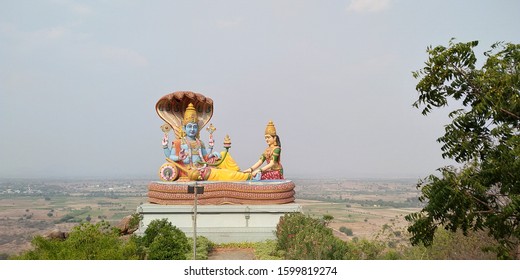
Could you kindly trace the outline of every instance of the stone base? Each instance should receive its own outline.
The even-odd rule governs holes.
[[[197,236],[203,236],[216,243],[247,242],[258,242],[276,238],[275,235],[276,227],[280,219],[284,214],[292,212],[302,212],[302,206],[293,202],[288,204],[272,205],[198,205],[197,210]],[[193,237],[193,213],[194,207],[191,205],[170,205],[144,204],[137,207],[137,212],[143,215],[143,219],[136,234],[143,235],[149,223],[153,220],[166,218],[175,226],[181,230],[189,237]]]
[[[220,205],[231,204],[254,205],[267,205],[293,203],[295,199],[295,184],[290,180],[262,180],[260,181],[225,181],[171,182],[155,181],[150,183],[148,187],[148,202],[155,204],[168,205],[193,205],[194,198],[194,194],[187,193],[188,187],[196,185],[204,187],[204,193],[198,195],[198,205]]]

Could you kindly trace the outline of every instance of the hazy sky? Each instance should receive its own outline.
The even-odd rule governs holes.
[[[520,43],[520,1],[454,1],[357,0],[317,1],[296,0],[228,1],[137,1],[1,0],[0,8],[0,177],[155,177],[164,159],[161,143],[163,122],[157,115],[154,107],[159,98],[168,93],[184,90],[202,93],[214,100],[215,110],[212,122],[216,128],[216,147],[221,147],[224,136],[229,133],[233,143],[231,153],[243,169],[252,165],[266,146],[263,137],[267,121],[273,120],[282,141],[282,158],[286,177],[309,176],[353,178],[366,177],[424,177],[449,162],[443,160],[437,138],[441,136],[448,121],[445,109],[425,118],[412,105],[417,96],[411,72],[422,68],[427,58],[426,46],[447,45],[452,36],[458,41],[479,40],[479,55],[497,41]],[[201,139],[208,141],[205,130]]]

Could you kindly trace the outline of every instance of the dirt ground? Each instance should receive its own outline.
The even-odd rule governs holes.
[[[245,248],[216,248],[210,254],[209,253],[208,260],[254,260],[255,258],[254,252],[253,249]]]
[[[408,224],[404,217],[410,213],[418,211],[418,209],[410,208],[411,209],[404,208],[400,209],[392,208],[370,207],[345,207],[345,205],[340,203],[334,203],[306,200],[300,200],[296,202],[301,204],[305,213],[317,218],[320,218],[327,214],[331,215],[335,218],[328,225],[333,229],[335,236],[343,240],[348,241],[355,237],[360,238],[373,239],[386,233],[382,232],[384,225],[393,232],[398,231],[404,233]],[[354,236],[348,236],[340,231],[341,226],[352,230]]]
[[[72,209],[81,209],[85,207],[96,207],[96,200],[90,201],[83,199],[70,198],[65,205],[61,205],[56,201],[46,201],[42,198],[37,199],[31,198],[16,198],[14,199],[0,199],[0,259],[6,255],[17,255],[32,248],[30,243],[34,236],[39,235],[45,235],[53,230],[59,230],[65,232],[69,232],[78,223],[55,223],[63,216],[71,212]],[[107,215],[110,223],[115,223],[120,220],[117,216],[112,218],[111,213],[122,213],[120,209],[114,210],[105,209],[98,207],[100,210],[94,208],[97,214],[92,216],[92,222],[95,223],[100,220],[96,215]],[[51,217],[48,213],[52,213]],[[133,210],[128,210],[129,213]],[[117,215],[122,216],[122,214]]]
[[[69,231],[76,224],[72,223],[55,223],[62,217],[77,209],[82,209],[86,207],[91,207],[89,211],[93,223],[99,222],[100,216],[112,223],[116,223],[124,216],[134,211],[135,205],[139,204],[141,198],[110,199],[106,198],[66,197],[60,200],[54,197],[49,201],[43,199],[23,198],[12,199],[0,199],[0,256],[18,254],[31,248],[30,242],[35,235],[43,235],[55,229],[63,231]],[[374,207],[359,207],[355,205],[348,207],[343,203],[334,203],[319,201],[297,199],[296,203],[301,204],[306,214],[319,218],[326,214],[332,215],[335,219],[328,225],[334,230],[334,234],[341,239],[348,241],[355,237],[370,239],[381,232],[382,226],[387,225],[391,226],[393,231],[402,231],[408,223],[403,219],[406,214],[417,211],[419,209],[398,209]],[[254,255],[251,250],[232,249],[220,249],[211,254],[210,259],[253,259]],[[340,227],[346,227],[352,230],[354,236],[348,236],[340,231]],[[84,219],[86,214],[78,217]]]

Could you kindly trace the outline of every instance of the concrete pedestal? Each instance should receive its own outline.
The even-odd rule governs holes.
[[[280,218],[286,213],[295,212],[302,212],[302,206],[293,202],[288,204],[266,205],[201,205],[197,206],[197,236],[204,236],[216,243],[245,242],[257,242],[275,238],[275,230]],[[189,237],[193,237],[193,217],[194,207],[189,205],[170,205],[144,204],[137,207],[137,212],[143,215],[143,219],[136,234],[143,234],[151,220],[166,218],[175,226],[181,230]]]

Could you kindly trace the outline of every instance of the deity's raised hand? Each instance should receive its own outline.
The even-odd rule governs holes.
[[[168,144],[168,134],[165,133],[163,138],[162,143],[163,146],[167,146]]]

